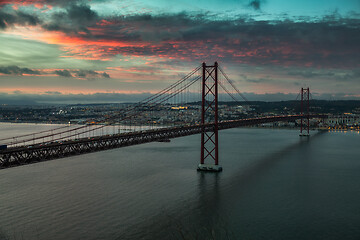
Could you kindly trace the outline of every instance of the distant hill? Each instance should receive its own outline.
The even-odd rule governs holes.
[[[324,113],[339,114],[347,112],[352,113],[356,113],[360,114],[360,100],[336,100],[332,101],[324,100],[310,100],[310,111],[320,113]],[[236,102],[219,102],[219,105],[241,105],[245,106],[249,105],[253,108],[258,112],[264,112],[287,113],[292,111],[296,112],[300,112],[300,101],[290,100],[292,101],[278,101],[270,102],[260,101]],[[201,102],[196,102],[195,105],[201,105]]]

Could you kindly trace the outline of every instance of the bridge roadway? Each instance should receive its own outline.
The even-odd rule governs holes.
[[[0,169],[12,167],[61,158],[88,153],[93,152],[135,145],[144,143],[160,141],[168,139],[192,135],[201,133],[203,128],[206,131],[210,131],[214,128],[214,124],[206,124],[204,125],[199,125],[181,126],[126,133],[110,135],[97,136],[89,138],[85,138],[60,142],[55,142],[47,144],[43,144],[28,145],[17,147],[11,147],[4,150],[0,150]],[[225,121],[218,123],[218,129],[221,130],[239,127],[248,126],[272,122],[285,121],[293,121],[297,119],[306,118],[305,115],[286,115],[282,116],[278,116],[255,118],[235,120]],[[323,118],[328,117],[325,115],[311,114],[309,118]]]

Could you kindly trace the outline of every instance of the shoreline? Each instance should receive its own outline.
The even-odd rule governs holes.
[[[348,127],[344,126],[337,126],[333,127],[327,126],[329,127],[319,127],[313,128],[315,127],[310,128],[310,131],[355,131],[359,132],[360,130],[360,126],[352,126]],[[0,121],[0,124],[22,124],[49,125],[70,125],[68,126],[75,125],[83,125],[85,126],[87,124],[73,124],[65,123],[41,122],[22,122],[4,121]],[[280,126],[257,126],[253,125],[255,126],[247,126],[242,128],[252,128],[277,129],[281,129],[298,130],[301,128],[300,127]],[[157,127],[161,127],[163,125],[157,125]],[[126,126],[125,124],[122,126]],[[113,125],[108,125],[111,126]],[[142,125],[145,126],[147,125]],[[164,127],[166,126],[165,124]]]

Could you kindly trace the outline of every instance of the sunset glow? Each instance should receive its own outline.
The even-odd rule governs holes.
[[[311,86],[314,92],[325,98],[330,94],[335,94],[341,99],[357,99],[360,91],[360,21],[359,17],[360,5],[358,1],[332,1],[326,6],[308,1],[301,4],[282,1],[214,1],[206,5],[203,1],[195,2],[184,0],[170,5],[164,1],[86,1],[29,0],[25,1],[0,1],[0,82],[0,92],[4,94],[44,94],[44,92],[59,92],[63,94],[90,94],[111,92],[129,94],[151,92],[165,88],[167,84],[175,81],[201,63],[218,61],[226,70],[239,89],[246,93],[258,95],[271,94],[296,94],[300,86]]]

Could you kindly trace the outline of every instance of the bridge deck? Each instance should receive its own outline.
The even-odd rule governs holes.
[[[206,124],[204,125],[200,125],[182,126],[135,132],[110,135],[98,136],[90,138],[85,138],[61,142],[54,142],[47,144],[40,145],[42,144],[29,145],[18,147],[12,147],[5,150],[0,150],[0,168],[6,168],[44,161],[93,152],[134,145],[151,142],[162,141],[162,140],[197,134],[201,133],[203,131],[209,131],[214,128],[214,124]],[[279,116],[256,118],[235,120],[229,121],[219,122],[219,130],[260,124],[281,121],[293,121],[297,119],[305,118],[305,116],[299,115],[289,115],[285,116]],[[309,118],[325,118],[327,115],[310,115]]]

